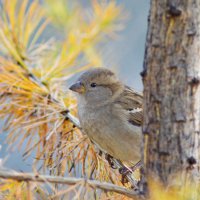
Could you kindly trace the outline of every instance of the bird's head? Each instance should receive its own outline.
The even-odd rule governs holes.
[[[123,84],[121,83],[113,72],[107,69],[103,68],[95,68],[88,70],[81,75],[75,84],[72,85],[69,89],[77,93],[78,97],[85,100],[88,103],[94,105],[94,104],[99,105],[112,101],[123,89]]]

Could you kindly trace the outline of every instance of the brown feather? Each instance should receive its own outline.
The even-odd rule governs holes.
[[[124,110],[128,110],[126,111],[129,112],[129,122],[134,125],[141,126],[142,122],[142,99],[143,99],[142,95],[134,91],[134,90],[127,86],[126,85],[123,91],[115,101],[115,103],[121,105]]]

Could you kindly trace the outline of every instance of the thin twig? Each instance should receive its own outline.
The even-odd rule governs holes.
[[[80,178],[68,177],[53,176],[45,175],[41,175],[29,173],[10,172],[6,171],[0,171],[0,178],[7,179],[11,179],[19,181],[26,181],[41,182],[45,183],[45,182],[61,184],[73,185],[79,183],[79,182],[83,182],[87,185],[91,186],[91,187],[100,189],[106,191],[115,192],[120,194],[125,195],[132,198],[138,196],[138,192],[133,191],[128,189],[124,187],[118,186],[114,184],[92,180]]]
[[[75,117],[69,112],[66,114],[66,116],[77,128],[81,129],[80,123],[78,119]]]

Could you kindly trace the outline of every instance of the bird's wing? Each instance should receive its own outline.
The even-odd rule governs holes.
[[[115,103],[116,103],[123,107],[122,108],[128,112],[129,122],[134,125],[139,126],[143,125],[142,124],[142,102],[143,96],[140,94],[134,91],[134,90],[127,86],[126,85],[123,91],[115,101]]]

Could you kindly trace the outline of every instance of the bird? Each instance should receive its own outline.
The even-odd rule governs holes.
[[[140,153],[142,137],[141,127],[142,123],[142,103],[143,99],[142,95],[120,81],[120,80],[114,72],[106,68],[98,67],[100,68],[92,68],[84,72],[72,86],[69,89],[73,91],[76,95],[77,100],[78,116],[82,130],[98,148],[109,154],[111,156],[122,161],[129,163],[137,163],[141,158],[141,153]]]

